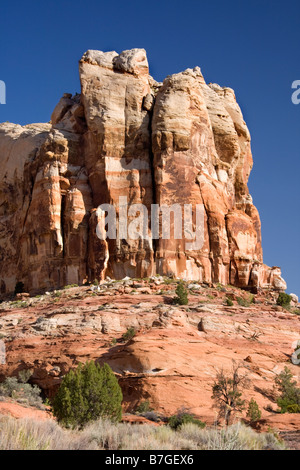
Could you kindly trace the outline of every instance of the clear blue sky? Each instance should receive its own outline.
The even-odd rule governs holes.
[[[262,219],[264,260],[268,265],[279,265],[288,284],[287,292],[293,292],[300,296],[300,221],[299,217],[300,185],[300,107],[291,103],[292,81],[300,79],[300,1],[239,0],[215,1],[202,0],[100,1],[93,0],[13,1],[1,3],[0,32],[1,66],[0,79],[7,83],[7,105],[0,105],[0,122],[9,121],[22,124],[49,121],[53,108],[64,92],[80,92],[78,73],[78,60],[87,49],[114,50],[118,52],[135,47],[146,48],[151,74],[158,80],[189,67],[200,66],[207,82],[214,82],[234,88],[252,136],[252,147],[254,166],[249,183],[251,192]]]

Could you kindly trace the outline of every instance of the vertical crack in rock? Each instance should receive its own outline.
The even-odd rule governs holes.
[[[143,104],[143,108],[148,111],[149,119],[148,132],[149,130],[149,159],[151,176],[152,198],[153,204],[156,204],[156,187],[155,176],[154,161],[154,157],[152,139],[152,130],[153,110],[155,102],[155,97],[152,93],[148,94],[144,97]],[[153,242],[153,254],[155,260],[156,258],[157,244],[157,240],[153,238],[152,244]],[[149,232],[152,228],[151,223],[151,210],[149,216]]]
[[[66,195],[62,193],[61,196],[61,201],[60,220],[60,226],[62,242],[62,255],[64,259],[66,255],[65,246],[65,224],[66,202]]]

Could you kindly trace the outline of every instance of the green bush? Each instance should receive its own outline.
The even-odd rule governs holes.
[[[37,385],[32,385],[27,382],[32,374],[32,371],[21,371],[17,377],[7,377],[4,382],[0,384],[0,395],[6,397],[10,397],[18,401],[24,402],[30,405],[39,407],[42,405],[41,390]]]
[[[245,299],[241,297],[237,297],[237,303],[241,306],[245,307],[249,307],[254,301],[254,297],[255,296],[251,295],[250,294],[249,299]]]
[[[247,415],[246,415],[249,419],[251,423],[255,423],[260,420],[261,416],[261,412],[257,403],[252,397],[251,399],[248,406]]]
[[[128,328],[127,332],[122,335],[123,340],[126,341],[126,342],[131,340],[136,334],[136,332],[134,328],[133,327],[129,327],[131,328]]]
[[[168,424],[172,429],[176,430],[180,428],[183,424],[191,423],[201,428],[204,428],[206,424],[200,420],[196,418],[195,417],[195,416],[187,412],[183,411],[184,412],[179,412],[175,415],[171,416],[168,420]]]
[[[174,283],[174,279],[166,277],[165,277],[163,281],[165,283],[163,284],[169,285],[173,283]]]
[[[292,413],[293,412],[300,412],[300,388],[297,387],[297,382],[292,380],[293,375],[289,369],[286,366],[283,371],[276,377],[275,382],[279,390],[280,394],[277,400],[277,405],[279,406],[281,413],[292,412],[289,410],[293,409]]]
[[[286,308],[290,306],[290,304],[292,297],[289,295],[283,292],[280,292],[278,296],[277,301],[276,303],[284,308]]]
[[[117,380],[111,368],[106,364],[102,366],[91,361],[82,366],[81,363],[75,371],[70,370],[63,379],[59,389],[52,403],[52,410],[54,415],[60,423],[67,427],[83,427],[89,422],[101,418],[108,418],[113,421],[120,421],[122,416],[122,410],[121,406],[122,398],[122,392]]]
[[[300,315],[300,309],[296,307],[297,308],[291,308],[289,311],[294,314],[296,315]]]
[[[153,411],[153,407],[152,409],[149,402],[149,400],[144,400],[146,401],[143,401],[137,406],[135,411],[140,414],[145,413],[152,411]]]
[[[182,281],[180,281],[177,286],[175,293],[176,293],[176,297],[174,298],[174,302],[175,304],[184,305],[188,305],[188,292],[184,285]]]
[[[60,298],[62,295],[62,291],[54,291],[53,293],[53,297],[58,298]]]
[[[287,405],[287,412],[290,413],[300,413],[300,405],[296,404],[289,404],[291,405]]]
[[[233,302],[231,298],[227,297],[226,300],[226,305],[229,306],[233,306]]]

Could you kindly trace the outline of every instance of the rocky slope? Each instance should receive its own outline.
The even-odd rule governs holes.
[[[228,283],[245,288],[271,287],[284,291],[286,287],[278,267],[269,268],[263,264],[259,215],[249,194],[247,183],[252,166],[250,135],[232,89],[205,82],[199,67],[169,76],[160,84],[149,75],[146,53],[142,48],[121,52],[86,51],[79,63],[81,95],[65,94],[53,111],[50,123],[22,126],[6,123],[0,125],[0,294],[4,296],[14,291],[17,282],[23,282],[26,291],[33,293],[74,283],[81,284],[86,280],[103,279],[107,275],[118,280],[127,276],[142,278],[156,273],[201,281]],[[185,204],[192,204],[193,211],[190,215],[190,231],[194,232],[200,228],[199,237],[204,237],[200,246],[186,246],[191,241],[185,231],[182,239],[175,238],[171,229],[171,238],[154,237],[150,213],[153,204],[169,207],[175,203],[181,213]],[[134,240],[123,226],[116,225],[116,239],[100,240],[96,232],[103,221],[103,212],[97,208],[102,204],[113,204],[118,219],[124,209],[124,200],[128,205],[128,222],[134,222],[137,213],[135,203],[140,205],[146,235]],[[197,205],[204,208],[200,223],[195,212]],[[171,217],[171,226],[175,229],[175,222]]]
[[[238,304],[239,296],[250,301],[249,294],[237,288],[193,283],[189,284],[189,306],[180,306],[172,304],[177,282],[157,277],[149,280],[104,281],[99,287],[73,287],[35,298],[28,297],[12,302],[2,302],[0,313],[0,333],[6,349],[5,364],[0,365],[0,381],[25,369],[32,369],[31,382],[39,385],[47,396],[52,397],[65,373],[80,362],[92,359],[109,364],[117,375],[124,394],[124,410],[131,413],[141,401],[148,400],[156,411],[166,415],[172,414],[182,407],[186,407],[209,423],[213,423],[216,413],[212,406],[211,394],[216,371],[223,367],[226,374],[232,368],[232,359],[241,363],[250,380],[250,384],[243,394],[248,401],[253,396],[262,410],[262,417],[270,422],[278,422],[278,416],[269,410],[277,408],[273,387],[276,375],[287,365],[299,381],[299,366],[290,363],[295,341],[299,340],[300,316],[285,310],[275,304],[276,296],[272,291],[254,296],[254,300],[247,308]],[[296,429],[299,416],[289,415],[283,419],[282,428]],[[130,328],[134,328],[136,334],[132,339],[125,341],[122,336]],[[233,306],[227,306],[225,301],[227,297],[233,298]]]

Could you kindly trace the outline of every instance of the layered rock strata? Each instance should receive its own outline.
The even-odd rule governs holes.
[[[75,287],[35,297],[23,296],[25,300],[2,302],[0,310],[0,382],[25,370],[31,370],[30,383],[37,384],[50,399],[54,396],[65,374],[88,360],[109,364],[117,376],[123,392],[123,407],[126,412],[134,411],[139,404],[147,400],[156,412],[168,417],[183,407],[188,408],[206,422],[213,424],[217,414],[211,396],[217,371],[223,368],[226,375],[232,370],[232,359],[243,366],[242,374],[247,373],[249,385],[243,392],[243,397],[248,403],[252,397],[258,402],[263,419],[279,415],[265,410],[276,410],[277,395],[274,391],[275,378],[287,365],[299,385],[299,365],[291,360],[299,342],[300,316],[276,305],[277,293],[266,290],[253,296],[256,300],[246,307],[240,305],[241,295],[246,302],[252,295],[235,287],[212,288],[201,286],[197,283],[186,283],[189,294],[189,306],[182,306],[170,304],[175,295],[176,281],[155,276],[148,281],[140,280],[105,281],[98,287]],[[134,329],[136,335],[128,341],[123,338],[128,329]],[[293,414],[288,420],[291,424],[300,415]],[[226,306],[228,297],[232,299],[232,306]],[[1,342],[5,347],[1,362]]]

